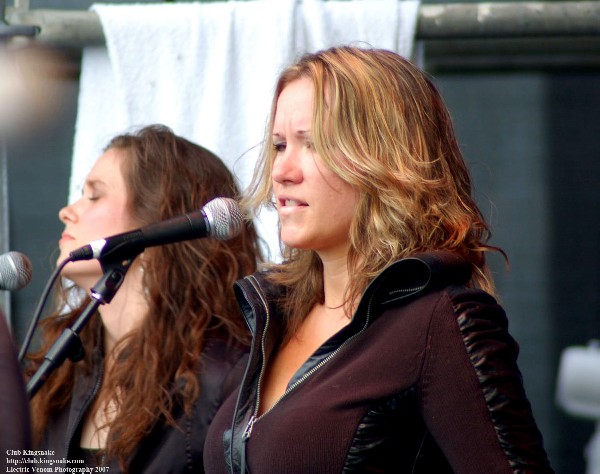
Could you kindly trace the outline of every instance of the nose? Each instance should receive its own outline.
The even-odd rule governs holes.
[[[273,164],[271,174],[273,181],[280,184],[289,184],[291,183],[296,184],[302,181],[302,172],[299,160],[299,155],[294,150],[294,148],[288,145],[285,150],[276,157]]]
[[[74,208],[74,203],[64,207],[59,211],[58,216],[60,221],[64,224],[68,222],[74,222],[77,218],[77,214]]]

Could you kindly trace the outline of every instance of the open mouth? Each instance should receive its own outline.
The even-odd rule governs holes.
[[[280,207],[289,207],[287,208],[296,207],[307,206],[307,204],[303,202],[293,199],[285,198],[279,199]]]

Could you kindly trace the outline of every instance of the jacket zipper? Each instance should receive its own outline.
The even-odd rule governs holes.
[[[242,474],[246,473],[246,458],[247,442],[250,436],[254,423],[257,419],[256,415],[260,404],[260,389],[265,370],[265,360],[266,356],[265,343],[266,335],[270,320],[270,313],[268,304],[258,281],[251,275],[248,279],[254,289],[257,293],[265,310],[265,323],[261,337],[261,354],[263,362],[262,363],[257,384],[256,397],[256,401],[252,413],[242,434],[242,444],[240,466]],[[250,301],[248,297],[246,296],[247,300]]]
[[[403,288],[394,290],[389,292],[390,295],[400,293],[409,293],[418,292],[422,290],[426,287],[426,285],[422,285],[417,287],[411,288]]]
[[[367,313],[363,327],[357,332],[346,340],[330,354],[306,373],[292,385],[288,387],[279,399],[265,412],[259,416],[257,415],[260,404],[260,391],[265,369],[265,349],[264,344],[270,317],[269,308],[259,283],[254,276],[250,276],[248,279],[260,298],[266,313],[266,319],[261,340],[261,349],[263,360],[258,379],[256,393],[256,401],[251,415],[247,422],[242,435],[242,448],[240,465],[242,474],[246,474],[246,457],[247,443],[250,437],[255,423],[267,414],[271,412],[281,401],[284,398],[308,378],[339,353],[346,345],[352,341],[365,330],[369,323],[372,305],[375,291],[371,294],[367,308]],[[400,293],[405,293],[407,294],[421,292],[427,285],[427,284],[408,289],[403,288],[391,291],[389,295]],[[245,291],[243,289],[247,301],[250,301]],[[235,410],[237,411],[239,404],[239,398]],[[375,282],[371,282],[370,286]]]
[[[366,318],[363,327],[357,332],[346,340],[325,358],[307,372],[299,379],[287,388],[280,398],[266,411],[257,417],[260,399],[260,390],[265,368],[265,358],[264,341],[268,325],[269,315],[268,307],[262,294],[259,290],[259,294],[267,312],[267,323],[264,328],[261,343],[263,362],[257,383],[256,396],[256,402],[252,414],[249,419],[242,435],[242,440],[243,444],[241,456],[241,473],[245,474],[246,470],[246,457],[247,443],[251,435],[254,424],[270,412],[288,395],[313,374],[334,357],[348,344],[352,341],[365,330],[369,323],[373,296],[371,296],[368,304]]]

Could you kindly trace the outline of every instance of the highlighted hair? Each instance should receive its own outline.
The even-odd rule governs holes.
[[[451,118],[440,94],[430,79],[409,61],[395,53],[385,50],[338,47],[303,56],[297,63],[283,72],[276,85],[261,159],[257,167],[245,204],[256,212],[263,205],[273,205],[273,191],[270,173],[275,155],[271,135],[278,97],[287,85],[304,76],[314,84],[314,109],[312,132],[316,151],[326,165],[360,192],[359,204],[349,233],[350,247],[348,258],[349,284],[346,294],[346,308],[350,311],[370,281],[387,266],[400,258],[430,250],[445,250],[458,254],[472,264],[471,285],[495,294],[493,279],[486,264],[485,253],[493,249],[505,255],[501,249],[488,245],[490,231],[472,195],[471,178],[456,139]],[[292,332],[313,305],[324,301],[320,261],[313,251],[283,248],[285,260],[273,274],[273,280],[290,287],[284,302],[292,316],[288,329]]]

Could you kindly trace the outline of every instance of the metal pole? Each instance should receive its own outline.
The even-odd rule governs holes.
[[[7,156],[6,143],[3,135],[0,131],[0,221],[0,253],[4,254],[9,248],[9,199],[8,194],[7,163]],[[11,300],[9,291],[0,291],[0,302],[5,319],[9,328],[12,328],[11,319]],[[2,47],[0,42],[0,48]]]
[[[420,7],[417,27],[416,38],[424,40],[477,38],[481,39],[500,38],[517,38],[570,36],[600,36],[600,1],[566,1],[558,2],[540,1],[535,2],[462,3],[452,4],[425,4]],[[28,10],[8,8],[6,17],[11,25],[36,25],[40,27],[40,31],[36,38],[39,42],[57,46],[80,47],[104,44],[104,36],[97,14],[91,11],[75,10],[48,10],[40,9]]]
[[[8,170],[6,139],[4,135],[4,131],[0,129],[0,253],[4,253],[8,251],[10,246],[9,211]],[[6,0],[0,0],[0,60],[1,60],[8,41],[15,37],[34,37],[39,31],[38,26],[24,25],[10,25],[5,22],[6,10]],[[12,330],[11,317],[11,296],[9,291],[0,291],[0,306],[7,322],[7,326]]]
[[[7,40],[16,37],[24,36],[29,37],[33,37],[39,32],[39,28],[36,26],[16,24],[16,25],[7,24],[5,20],[6,16],[6,4],[5,0],[0,0],[0,41]]]
[[[8,193],[7,166],[7,156],[6,143],[4,139],[4,135],[0,129],[0,253],[5,253],[9,247],[9,224]],[[0,291],[0,303],[3,315],[6,320],[8,328],[11,328],[10,293],[7,291]],[[0,61],[2,57],[4,45],[1,34],[4,23],[3,21],[5,13],[5,0],[0,0]]]
[[[417,39],[457,39],[478,38],[483,39],[552,36],[593,36],[600,35],[600,1],[566,2],[542,1],[544,2],[506,2],[459,4],[428,4],[421,6],[417,31]]]

